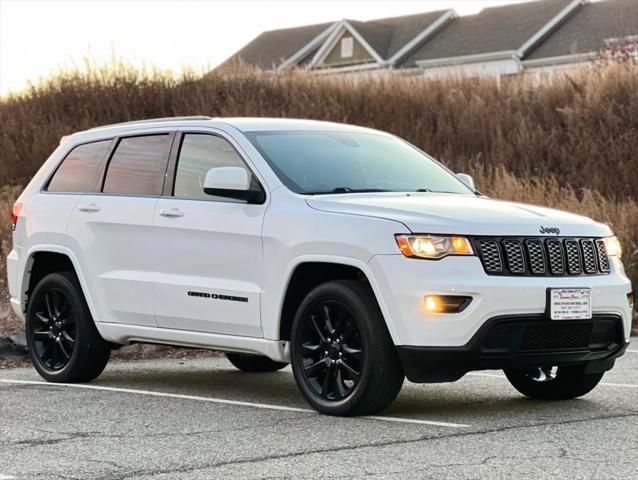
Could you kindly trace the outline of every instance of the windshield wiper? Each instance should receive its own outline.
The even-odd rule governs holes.
[[[464,193],[459,192],[447,191],[443,191],[433,190],[426,188],[421,188],[414,191],[416,192],[435,193],[454,194],[460,195],[464,195]]]
[[[365,189],[358,189],[350,187],[344,186],[346,187],[337,187],[331,190],[310,192],[303,192],[306,194],[312,195],[331,194],[354,193],[365,193],[384,192],[388,192],[392,190],[380,189],[375,189],[371,188]]]

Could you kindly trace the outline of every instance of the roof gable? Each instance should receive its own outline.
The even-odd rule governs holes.
[[[339,67],[364,63],[376,62],[369,49],[372,47],[363,45],[347,28],[341,28],[330,44],[329,48],[325,49],[325,53],[321,56],[317,56],[314,65],[319,68],[330,67]]]

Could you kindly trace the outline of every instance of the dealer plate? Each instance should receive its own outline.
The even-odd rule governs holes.
[[[550,318],[553,320],[565,320],[588,319],[592,318],[591,288],[565,288],[563,289],[549,289],[549,297],[548,302]]]

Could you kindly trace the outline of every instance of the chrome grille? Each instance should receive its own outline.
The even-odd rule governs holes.
[[[493,275],[526,275],[565,276],[607,274],[610,270],[608,257],[602,240],[590,238],[531,237],[527,238],[515,238],[477,237],[473,241],[486,273]]]
[[[604,241],[598,238],[595,243],[596,243],[596,247],[598,263],[599,268],[601,272],[606,273],[610,272],[609,262]]]
[[[503,264],[500,249],[498,243],[493,240],[479,240],[478,244],[479,246],[481,257],[485,270],[489,273],[498,273],[503,272]]]

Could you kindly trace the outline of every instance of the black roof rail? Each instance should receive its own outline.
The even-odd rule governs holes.
[[[213,117],[203,116],[187,116],[167,117],[139,120],[118,123],[105,125],[91,128],[90,130],[112,127],[118,126],[133,125],[137,125],[151,123],[156,123],[178,121],[184,121],[211,120]]]

